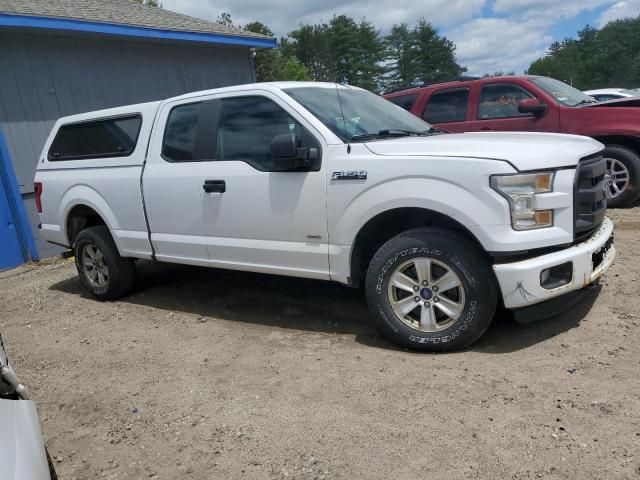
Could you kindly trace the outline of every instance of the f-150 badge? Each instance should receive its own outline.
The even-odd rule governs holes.
[[[363,170],[357,170],[359,171],[351,170],[349,171],[337,171],[333,172],[332,176],[332,180],[354,180],[367,179],[367,171]]]

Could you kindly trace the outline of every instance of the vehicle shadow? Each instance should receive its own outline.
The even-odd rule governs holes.
[[[515,321],[511,312],[504,310],[499,310],[491,325],[483,337],[471,347],[472,350],[484,353],[501,354],[521,350],[549,339],[578,326],[583,321],[590,311],[599,295],[601,289],[601,285],[595,285],[592,289],[591,294],[587,295],[576,304],[569,308],[564,312],[551,318],[527,324],[521,324]]]
[[[136,291],[119,301],[153,308],[227,320],[297,330],[353,335],[358,343],[377,348],[403,350],[384,338],[375,327],[367,308],[363,290],[349,288],[330,282],[172,264],[141,261],[137,263],[138,273]],[[469,349],[484,353],[504,353],[524,349],[577,326],[589,311],[597,293],[566,313],[555,318],[526,325],[515,323],[508,312],[499,312],[485,335]],[[74,276],[50,286],[51,290],[91,298],[84,289],[78,277]]]

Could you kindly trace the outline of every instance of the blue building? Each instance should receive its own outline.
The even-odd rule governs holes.
[[[0,270],[59,253],[61,249],[39,239],[33,188],[33,178],[41,150],[52,126],[59,117],[87,111],[162,99],[188,92],[256,81],[251,57],[254,49],[275,47],[275,39],[239,29],[140,4],[133,0],[0,0]]]

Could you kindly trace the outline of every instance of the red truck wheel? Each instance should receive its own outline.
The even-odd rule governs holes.
[[[608,207],[613,208],[628,207],[640,197],[640,158],[637,153],[627,147],[615,145],[608,145],[602,153],[607,163],[607,170],[605,176],[607,200]]]

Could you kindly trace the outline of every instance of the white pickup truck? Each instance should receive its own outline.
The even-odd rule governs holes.
[[[517,133],[450,134],[440,131],[391,103],[364,90],[335,84],[284,82],[237,86],[193,93],[163,101],[121,107],[62,118],[56,123],[40,157],[35,181],[36,203],[40,213],[42,234],[48,241],[72,248],[81,280],[97,299],[112,299],[127,294],[134,284],[136,258],[335,281],[349,286],[364,286],[373,318],[386,335],[401,345],[421,350],[443,350],[467,347],[485,332],[498,305],[514,310],[522,321],[550,315],[577,298],[610,267],[615,255],[612,223],[605,215],[603,146],[590,138],[555,134]]]

